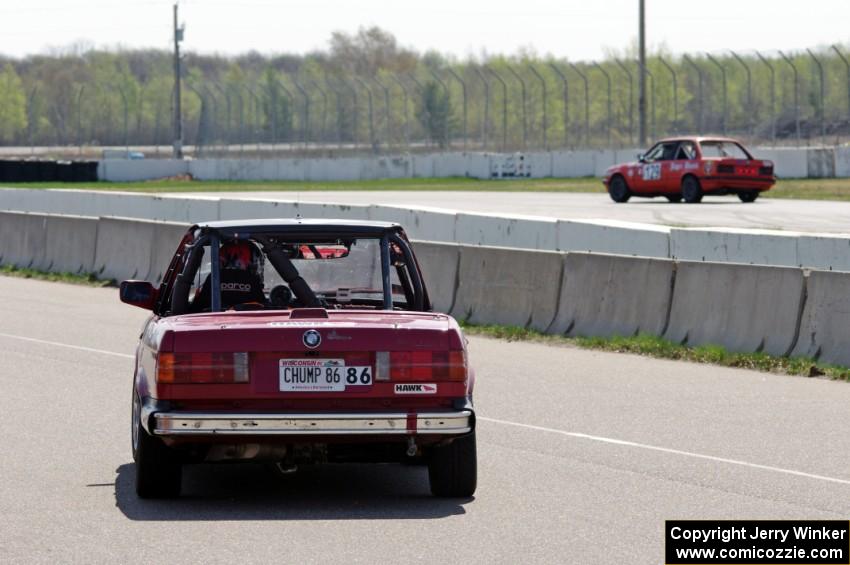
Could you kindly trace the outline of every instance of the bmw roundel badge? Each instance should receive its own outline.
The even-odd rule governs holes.
[[[304,345],[309,349],[313,349],[317,348],[320,344],[322,339],[318,331],[312,329],[307,331],[303,335],[302,340]]]

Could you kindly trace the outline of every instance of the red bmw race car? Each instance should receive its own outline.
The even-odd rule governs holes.
[[[646,154],[638,155],[638,161],[613,166],[606,171],[603,181],[611,198],[616,202],[626,202],[633,196],[647,197],[664,196],[671,202],[699,203],[706,194],[737,194],[740,200],[746,203],[755,201],[761,192],[768,190],[776,183],[772,161],[755,159],[744,146],[734,139],[715,137],[679,137],[660,140]]]
[[[138,345],[132,399],[132,449],[136,467],[136,492],[141,497],[171,497],[180,495],[183,464],[241,460],[275,463],[288,472],[303,464],[343,462],[403,462],[428,465],[431,492],[436,496],[467,497],[475,493],[477,476],[475,418],[472,402],[474,378],[468,366],[465,339],[455,319],[433,311],[414,251],[399,224],[353,221],[261,220],[212,222],[191,227],[179,245],[159,288],[142,281],[124,281],[119,289],[122,302],[152,310]]]

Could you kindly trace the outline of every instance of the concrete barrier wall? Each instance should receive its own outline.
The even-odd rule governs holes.
[[[850,273],[841,273],[814,271],[808,276],[807,287],[807,297],[801,320],[798,339],[792,355],[815,358],[822,362],[850,367],[850,349],[847,338],[850,333]]]
[[[647,224],[641,224],[612,220],[558,220],[556,249],[562,251],[579,251],[670,258],[669,227]]]
[[[809,148],[807,151],[807,178],[830,178],[835,177],[836,172],[835,149],[830,147],[828,148],[823,147],[819,148]]]
[[[46,216],[19,212],[0,212],[0,264],[11,265],[22,268],[38,268],[44,261],[46,246]]]
[[[98,179],[116,182],[130,182],[172,177],[189,173],[191,161],[164,159],[145,159],[139,160],[117,159],[104,159],[98,163]]]
[[[104,218],[99,219],[93,271],[99,278],[120,280],[127,279],[148,279],[153,248],[154,233],[160,225],[158,222],[120,218]]]
[[[685,262],[678,262],[668,328],[664,335],[668,340],[693,346],[711,344],[720,345],[731,351],[742,352],[763,352],[775,355],[788,355],[794,346],[804,298],[804,275],[801,269],[762,266]]]
[[[93,271],[95,249],[97,236],[98,219],[89,217],[52,215],[45,218],[45,256],[43,261],[37,268],[48,271],[56,272],[87,273]]]
[[[798,266],[797,251],[797,234],[792,232],[783,233],[774,231],[722,228],[671,228],[670,233],[671,257],[678,260],[691,261],[726,262],[786,266]]]
[[[514,154],[451,152],[431,154],[405,154],[360,157],[260,159],[198,159],[194,160],[148,159],[141,160],[107,159],[98,162],[98,177],[103,180],[118,182],[150,180],[188,174],[199,180],[261,181],[265,180],[314,181],[370,180],[387,178],[436,177],[459,177],[490,178],[493,164],[520,155],[532,178],[602,176],[607,168],[615,164],[632,161],[647,148],[626,148],[568,151],[531,152]],[[776,174],[782,178],[817,178],[850,176],[850,149],[843,147],[789,148],[755,147],[750,149],[756,158],[770,159],[774,162]]]
[[[807,148],[786,148],[764,147],[756,147],[751,149],[753,156],[758,159],[765,159],[773,161],[775,174],[780,178],[804,178],[808,176],[809,157]]]
[[[189,226],[185,224],[163,222],[158,225],[153,235],[152,248],[152,252],[150,260],[150,269],[146,279],[156,284],[160,284],[169,264]]]
[[[414,241],[413,246],[434,311],[446,313],[451,312],[455,299],[455,293],[457,286],[460,248],[457,244],[420,241]]]
[[[673,289],[674,263],[666,259],[653,259],[600,254],[568,253],[565,258],[563,278],[556,317],[548,329],[548,333],[587,336],[631,336],[641,333],[660,335],[664,332]]]
[[[850,325],[850,272],[805,271],[801,268],[671,260],[599,254],[553,252],[417,241],[413,243],[435,309],[475,323],[512,325],[561,334],[591,336],[633,335],[641,332],[692,345],[716,344],[732,351],[808,356],[823,362],[850,366],[850,354],[845,344]],[[96,271],[101,277],[146,279],[158,284],[187,228],[185,224],[102,217],[63,216],[0,211],[0,263],[53,271],[84,273]]]
[[[850,237],[844,235],[727,228],[676,228],[611,220],[555,220],[543,217],[475,214],[435,208],[409,208],[379,205],[365,206],[313,202],[207,197],[191,197],[75,190],[0,189],[0,210],[14,210],[38,213],[120,217],[188,223],[227,219],[308,217],[366,219],[396,222],[404,226],[413,239],[561,251],[576,251],[673,258],[679,260],[798,266],[824,270],[850,271]]]
[[[456,223],[454,231],[454,242],[465,244],[545,250],[555,250],[557,243],[557,229],[558,221],[552,218],[548,218],[528,216],[503,216],[468,213],[457,213],[456,218]]]
[[[451,313],[456,318],[478,324],[502,324],[544,331],[549,327],[557,310],[559,286],[563,271],[563,253],[490,247],[479,247],[463,246],[460,250],[459,275],[455,301]]]

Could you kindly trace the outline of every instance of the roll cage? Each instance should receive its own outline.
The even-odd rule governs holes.
[[[381,306],[385,311],[394,309],[391,271],[394,267],[405,296],[407,308],[414,311],[430,311],[431,306],[418,263],[403,229],[397,224],[370,222],[332,223],[303,220],[281,220],[274,222],[215,222],[193,225],[183,238],[163,278],[154,312],[161,317],[188,313],[188,297],[192,282],[202,263],[205,247],[209,247],[211,257],[217,257],[222,243],[226,241],[250,241],[260,246],[264,255],[304,307],[327,307],[327,303],[319,297],[301,276],[284,249],[287,244],[297,244],[307,241],[317,244],[325,243],[352,242],[358,239],[376,239],[380,246],[382,297]],[[210,261],[211,301],[210,312],[221,312],[221,275],[218,261]]]

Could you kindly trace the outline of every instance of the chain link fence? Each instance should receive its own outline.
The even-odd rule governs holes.
[[[512,151],[637,147],[638,65],[635,60],[617,59],[585,63],[557,60],[492,58],[485,63],[449,64],[422,59],[406,71],[379,70],[370,74],[358,74],[313,61],[286,72],[269,66],[260,72],[242,69],[235,63],[225,72],[186,65],[183,94],[184,144],[192,156],[379,153],[447,150]],[[839,144],[850,138],[850,62],[842,47],[834,46],[826,50],[800,52],[657,55],[647,59],[647,132],[650,139],[688,133],[731,135],[753,144],[792,145]],[[125,64],[119,72],[99,73],[96,64],[84,80],[70,79],[62,85],[22,73],[20,82],[25,108],[25,125],[4,138],[5,152],[14,147],[34,154],[41,145],[70,154],[89,154],[108,146],[168,156],[173,138],[173,81],[166,71],[144,77]]]

